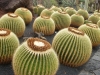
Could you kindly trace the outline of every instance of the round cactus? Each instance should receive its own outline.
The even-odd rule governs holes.
[[[79,14],[83,16],[84,17],[84,21],[85,20],[89,18],[89,14],[87,10],[79,9],[77,12],[77,14]]]
[[[70,16],[74,14],[76,14],[77,11],[73,8],[68,8],[66,11]]]
[[[70,18],[69,14],[68,14],[65,12],[54,12],[51,16],[52,20],[53,19],[55,23],[55,29],[58,30],[65,28],[70,26],[71,22],[71,18]]]
[[[97,24],[100,28],[100,19],[97,23]]]
[[[55,24],[53,20],[52,19],[52,18],[45,16],[39,16],[41,17],[37,17],[34,22],[33,25],[33,31],[36,32],[41,32],[45,35],[52,35],[55,31]]]
[[[59,8],[55,6],[53,6],[49,9],[56,11],[61,11],[59,12],[63,11]]]
[[[45,16],[49,17],[53,14],[51,13],[54,13],[54,10],[49,9],[45,9],[41,12],[40,16]]]
[[[56,71],[57,72],[59,65],[59,63],[57,55],[51,46],[50,43],[44,40],[37,38],[30,38],[23,43],[23,44],[19,46],[14,54],[12,65],[13,65],[13,68],[15,75],[55,75]]]
[[[100,34],[99,36],[100,32],[100,27],[99,29],[98,25],[92,23],[89,23],[81,25],[78,29],[83,31],[84,32],[88,35],[92,43],[92,46],[98,46],[100,43]]]
[[[56,52],[58,56],[61,63],[65,65],[73,67],[77,67],[82,65],[88,61],[91,55],[92,51],[92,45],[89,37],[82,31],[77,29],[78,28],[69,27],[67,28],[65,28],[61,30],[57,33],[53,39],[52,46]]]
[[[82,15],[78,14],[73,14],[71,17],[71,26],[76,27],[78,27],[82,25],[83,23],[84,25],[84,17]]]
[[[17,37],[14,33],[7,29],[0,28],[0,64],[10,63],[12,59],[14,53],[16,49],[19,45],[19,41]]]
[[[23,19],[26,24],[29,24],[32,20],[32,15],[31,11],[26,8],[22,7],[18,8],[17,8],[14,13],[18,15]]]
[[[39,17],[41,13],[41,12],[46,8],[42,5],[37,5],[37,13]]]
[[[23,19],[19,16],[13,13],[8,13],[4,15],[0,18],[0,28],[4,28],[8,29],[12,31],[19,37],[20,37],[24,34],[25,28],[25,24]]]
[[[91,21],[95,24],[97,24],[97,23],[100,19],[100,17],[97,15],[93,14],[87,19],[90,21]]]

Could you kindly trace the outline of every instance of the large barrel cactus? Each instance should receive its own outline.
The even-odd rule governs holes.
[[[33,18],[31,11],[29,9],[22,7],[18,8],[17,8],[14,13],[18,15],[23,19],[26,24],[29,24],[32,20],[32,16]]]
[[[58,69],[59,65],[59,63],[57,55],[51,46],[50,43],[44,40],[37,38],[29,38],[29,39],[25,41],[22,45],[19,46],[14,54],[12,65],[13,65],[14,74],[17,75],[55,75]]]
[[[0,64],[10,63],[12,59],[14,53],[16,49],[19,45],[19,41],[16,35],[11,31],[7,29],[0,28]]]
[[[13,13],[8,13],[4,15],[0,18],[0,28],[6,28],[12,31],[19,37],[20,37],[24,34],[25,28],[25,24],[23,19],[19,16]]]
[[[54,12],[51,16],[52,20],[53,19],[55,23],[55,29],[58,30],[69,27],[71,23],[71,19],[69,15],[70,14],[68,14],[65,12]]]
[[[49,9],[45,9],[41,12],[40,16],[45,16],[50,17],[52,14],[53,13],[56,11]]]
[[[98,25],[92,23],[89,23],[81,25],[78,29],[83,31],[84,32],[88,35],[91,41],[93,46],[98,46],[100,43],[100,34],[99,36],[100,32],[100,29]]]
[[[85,21],[86,20],[89,18],[89,14],[87,10],[79,9],[77,12],[77,14],[79,14],[83,16]]]
[[[77,67],[82,65],[86,63],[89,59],[91,55],[92,51],[92,45],[90,39],[85,33],[80,30],[76,29],[78,28],[69,27],[67,28],[65,28],[59,31],[55,36],[52,43],[52,46],[57,53],[58,56],[61,63],[65,65],[73,67]]]
[[[52,18],[45,16],[40,16],[36,18],[33,24],[33,31],[36,32],[41,32],[45,35],[52,35],[55,31],[55,24],[53,20],[52,19]]]
[[[83,23],[84,25],[84,17],[82,15],[78,14],[73,14],[71,17],[71,26],[74,27],[78,27],[82,25]]]

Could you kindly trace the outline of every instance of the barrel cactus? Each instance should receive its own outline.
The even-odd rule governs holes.
[[[62,11],[59,7],[53,6],[49,9],[56,11],[60,11],[61,12]]]
[[[73,67],[77,67],[82,65],[86,63],[89,59],[91,55],[92,51],[92,45],[90,39],[83,31],[76,29],[78,28],[71,27],[67,27],[69,28],[65,28],[61,30],[57,33],[53,39],[52,44],[52,46],[56,52],[58,56],[61,63],[65,65]]]
[[[53,13],[56,11],[49,9],[45,9],[41,12],[40,16],[45,16],[50,17],[52,14]]]
[[[14,13],[18,15],[23,19],[26,24],[29,24],[32,20],[32,14],[30,10],[26,8],[22,7],[18,8],[17,8]]]
[[[71,17],[71,26],[76,27],[78,27],[82,25],[83,23],[84,25],[84,17],[82,15],[78,14],[73,14]]]
[[[65,28],[70,26],[71,22],[71,18],[70,18],[69,14],[68,14],[65,12],[54,12],[51,16],[52,20],[53,19],[55,23],[55,29],[58,30]]]
[[[16,49],[19,45],[19,41],[16,35],[11,31],[7,29],[0,28],[0,64],[10,63],[12,60],[13,55]]]
[[[12,65],[13,65],[14,74],[17,75],[55,75],[58,69],[59,65],[59,63],[57,55],[51,46],[52,45],[48,42],[44,40],[37,38],[28,38],[28,40],[26,40],[23,44],[18,47],[14,54],[13,59]]]
[[[73,8],[68,8],[66,11],[70,16],[74,14],[76,14],[77,11]]]
[[[100,19],[97,23],[97,24],[100,28]]]
[[[98,15],[94,14],[92,14],[88,19],[88,20],[93,22],[94,24],[98,24],[97,23],[100,19],[100,17]]]
[[[52,35],[55,31],[55,24],[53,20],[52,19],[52,18],[45,16],[40,16],[36,18],[33,24],[33,31],[36,32],[41,32],[45,35]]]
[[[99,36],[100,32],[100,27],[99,29],[98,25],[92,23],[89,23],[81,25],[78,29],[81,30],[86,33],[89,37],[92,43],[93,48],[94,46],[98,46],[100,43],[100,34]]]
[[[37,15],[40,16],[41,12],[46,8],[42,5],[37,5]]]
[[[83,16],[85,21],[86,20],[89,18],[89,14],[87,10],[79,9],[77,12],[77,14],[79,14]]]
[[[13,13],[8,13],[4,15],[0,18],[0,28],[4,28],[8,29],[12,31],[19,37],[20,37],[24,34],[25,28],[25,23],[23,19],[19,16]]]

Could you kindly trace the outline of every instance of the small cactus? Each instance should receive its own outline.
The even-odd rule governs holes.
[[[16,35],[11,31],[7,29],[0,28],[0,64],[10,63],[12,60],[13,55],[15,51],[19,45],[19,41]]]
[[[19,46],[14,54],[12,65],[13,65],[14,74],[17,75],[55,75],[58,69],[59,65],[59,63],[57,55],[51,46],[50,43],[44,40],[37,38],[30,38],[26,40],[23,44]]]

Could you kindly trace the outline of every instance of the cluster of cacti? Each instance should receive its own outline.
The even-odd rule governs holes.
[[[83,23],[84,25],[84,17],[82,15],[78,14],[73,14],[71,17],[71,26],[76,27],[78,27],[82,25]]]
[[[24,33],[26,26],[25,28],[25,23],[23,19],[19,16],[13,13],[8,13],[4,15],[0,18],[0,28],[6,28],[12,31],[19,37],[21,37]]]
[[[19,46],[14,54],[13,59],[12,65],[13,65],[14,74],[17,75],[55,75],[58,69],[59,65],[59,63],[57,55],[54,50],[51,46],[50,43],[44,40],[37,38],[29,38],[29,39],[25,41],[22,45]]]
[[[73,8],[68,8],[66,11],[70,16],[74,14],[76,14],[77,11]]]
[[[78,29],[83,31],[84,32],[88,35],[91,41],[93,46],[98,46],[100,43],[100,34],[99,36],[100,32],[100,29],[98,25],[92,23],[89,23],[81,25]]]
[[[40,16],[45,16],[50,17],[52,14],[53,13],[56,11],[49,9],[45,9],[41,12]]]
[[[23,19],[26,24],[29,24],[32,20],[32,14],[30,10],[26,8],[22,7],[18,8],[17,8],[14,13],[18,15]]]
[[[97,24],[100,28],[100,19],[97,23]]]
[[[58,30],[69,27],[71,23],[71,19],[69,15],[70,14],[68,14],[65,12],[54,12],[51,16],[52,20],[53,19],[55,23],[55,29]]]
[[[79,14],[83,16],[85,21],[86,20],[89,18],[89,14],[87,10],[79,9],[77,12],[77,14]]]
[[[33,31],[36,32],[41,32],[45,35],[52,35],[55,31],[55,24],[53,20],[52,19],[52,18],[45,16],[40,16],[36,18],[33,24]]]
[[[86,63],[89,59],[91,55],[92,51],[92,46],[90,38],[83,32],[82,31],[77,29],[78,28],[69,27],[67,28],[65,28],[61,30],[55,35],[53,39],[52,46],[56,52],[59,58],[60,62],[68,66],[77,67],[82,65]]]
[[[56,11],[60,11],[61,12],[62,11],[59,7],[53,6],[49,9]]]
[[[19,45],[19,41],[16,35],[11,31],[7,29],[0,28],[0,64],[10,63],[12,59],[14,53],[16,49]]]
[[[90,15],[92,16],[89,16],[88,20],[93,22],[94,24],[98,24],[97,23],[100,19],[100,17],[98,15],[94,14]]]

